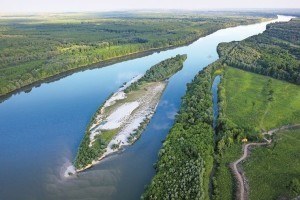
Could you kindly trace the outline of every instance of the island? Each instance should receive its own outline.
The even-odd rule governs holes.
[[[132,144],[140,135],[152,117],[155,111],[161,96],[168,83],[168,79],[177,72],[182,69],[183,63],[186,59],[188,55],[184,54],[167,59],[153,66],[143,75],[136,76],[130,81],[122,86],[118,91],[111,95],[97,111],[92,118],[91,122],[87,127],[84,137],[81,143],[74,163],[74,167],[69,168],[65,174],[66,175],[70,175],[76,172],[82,171],[92,166],[108,155],[121,149],[123,146]]]

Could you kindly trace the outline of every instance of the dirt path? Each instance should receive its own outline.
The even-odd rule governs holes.
[[[249,156],[249,147],[254,146],[261,146],[269,144],[273,141],[270,139],[268,140],[265,136],[264,138],[265,142],[257,143],[249,143],[245,145],[243,145],[243,154],[239,159],[234,162],[230,164],[230,168],[231,168],[236,179],[237,183],[236,199],[241,200],[247,200],[249,195],[249,189],[246,182],[246,178],[244,173],[241,167],[239,167],[239,164]],[[295,124],[297,125],[292,125],[282,126],[282,127],[265,132],[262,133],[263,136],[267,135],[271,136],[276,132],[283,130],[294,128],[300,128],[300,124]]]

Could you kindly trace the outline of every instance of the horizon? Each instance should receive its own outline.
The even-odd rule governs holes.
[[[176,13],[195,13],[195,14],[199,13],[203,13],[207,12],[208,13],[229,12],[236,12],[240,13],[247,12],[278,12],[285,11],[296,12],[300,12],[300,8],[227,8],[225,9],[189,9],[136,9],[129,9],[111,10],[79,11],[29,11],[31,12],[23,11],[1,11],[0,9],[0,17],[13,15],[45,15],[50,14],[48,15],[55,14],[85,14],[104,13],[102,14],[111,13],[161,13],[165,13],[167,14],[172,12]]]
[[[275,2],[268,0],[228,0],[225,2],[220,2],[217,0],[208,1],[206,0],[202,1],[198,0],[187,0],[184,2],[177,0],[173,1],[169,0],[154,0],[150,1],[128,0],[112,0],[109,2],[103,2],[95,0],[76,0],[72,1],[66,0],[46,0],[42,2],[37,0],[25,0],[21,2],[17,0],[0,0],[1,5],[0,13],[49,13],[92,12],[102,12],[147,11],[220,11],[233,11],[265,10],[278,10],[287,9],[295,10],[300,9],[300,1],[296,0],[291,0],[287,2],[283,0],[279,0]]]

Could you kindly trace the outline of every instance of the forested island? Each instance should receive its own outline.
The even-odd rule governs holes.
[[[231,13],[231,16],[223,14],[208,14],[202,15],[195,13],[173,15],[168,13],[162,14],[115,13],[101,14],[94,13],[88,14],[76,14],[51,15],[11,16],[1,16],[0,22],[0,96],[10,93],[25,86],[57,76],[63,73],[71,72],[76,69],[88,66],[96,63],[103,64],[110,60],[130,55],[145,52],[187,44],[201,37],[223,28],[246,24],[249,24],[276,17],[272,14],[247,14]]]
[[[83,139],[80,145],[74,164],[77,172],[78,172],[90,167],[99,160],[112,153],[120,149],[122,146],[131,144],[137,139],[150,120],[154,113],[161,96],[167,84],[167,80],[178,71],[182,69],[183,63],[186,59],[188,55],[177,55],[177,56],[167,59],[153,66],[142,76],[138,76],[123,86],[115,93],[105,101],[95,114],[87,128]]]
[[[142,196],[142,199],[245,199],[293,198],[300,195],[300,176],[299,168],[300,162],[298,154],[299,150],[299,129],[292,130],[288,127],[297,127],[300,122],[300,95],[299,76],[300,68],[299,54],[300,20],[296,18],[289,22],[269,24],[267,30],[263,33],[240,42],[222,43],[218,48],[220,59],[202,70],[187,87],[186,93],[182,100],[181,108],[173,126],[162,146],[157,163],[155,164],[156,174]],[[265,147],[258,147],[243,165],[246,173],[242,177],[244,181],[249,181],[249,187],[245,185],[240,186],[232,167],[234,162],[242,155],[241,149],[244,143],[258,144]],[[218,97],[219,114],[216,129],[213,129],[212,95],[211,88],[215,75],[221,75],[221,82],[219,86]],[[245,194],[240,193],[242,187],[246,190]],[[279,131],[283,127],[288,130]]]

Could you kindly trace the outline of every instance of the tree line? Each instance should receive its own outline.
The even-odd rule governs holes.
[[[241,18],[192,15],[180,15],[176,17],[172,15],[160,16],[151,15],[147,16],[141,16],[137,15],[130,17],[115,16],[111,17],[97,15],[95,16],[86,15],[74,16],[70,14],[65,16],[52,16],[45,17],[35,16],[32,18],[8,18],[2,17],[0,21],[0,96],[11,92],[25,86],[74,69],[82,67],[138,52],[143,52],[154,49],[186,44],[202,36],[213,32],[221,28],[243,24],[247,24],[259,21],[259,17],[253,17]]]
[[[123,91],[125,91],[125,93],[131,92],[130,91],[139,89],[139,86],[143,84],[145,82],[154,82],[163,81],[169,78],[174,74],[179,71],[183,68],[183,62],[187,59],[187,55],[186,54],[180,55],[179,54],[174,57],[165,60],[153,66],[149,69],[146,72],[139,80],[133,83]]]
[[[266,31],[261,34],[249,38],[240,42],[223,43],[218,46],[218,51],[224,63],[228,64],[230,66],[265,75],[278,79],[287,81],[296,84],[300,84],[300,19],[294,19],[288,22],[273,23],[268,25]]]

